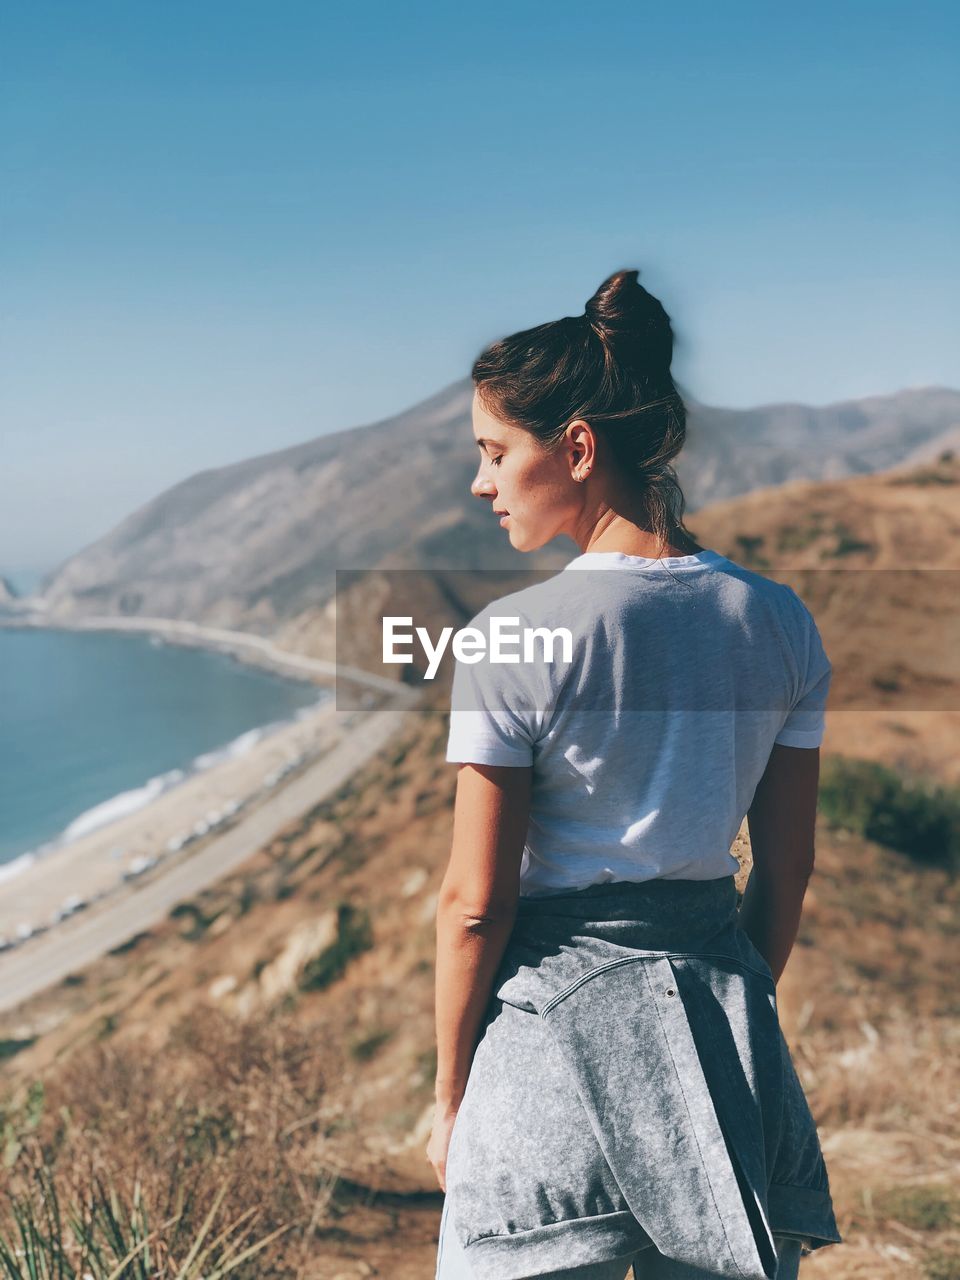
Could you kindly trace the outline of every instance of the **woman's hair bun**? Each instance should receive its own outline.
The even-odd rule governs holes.
[[[660,302],[639,283],[637,270],[621,270],[608,277],[587,302],[584,313],[591,326],[619,363],[652,379],[668,374],[673,354],[673,335],[669,317]]]

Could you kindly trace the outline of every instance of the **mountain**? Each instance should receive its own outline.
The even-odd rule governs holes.
[[[90,616],[118,615],[187,619],[205,624],[253,631],[317,656],[331,656],[336,569],[557,569],[577,550],[560,538],[529,557],[514,551],[485,503],[468,493],[478,460],[470,425],[471,380],[465,378],[395,417],[193,475],[156,497],[50,574],[29,604],[52,621],[68,622]],[[931,387],[823,406],[770,404],[742,411],[700,405],[688,395],[688,443],[675,464],[691,516],[705,504],[798,480],[827,480],[882,470],[956,432],[960,419],[960,391]]]

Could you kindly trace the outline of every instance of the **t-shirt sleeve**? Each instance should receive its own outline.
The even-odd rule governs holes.
[[[804,604],[803,611],[805,624],[804,641],[801,651],[801,670],[805,672],[799,693],[774,741],[777,744],[794,747],[815,748],[821,745],[825,730],[825,712],[832,675],[832,665],[826,654],[820,634],[812,615]]]
[[[534,746],[541,732],[543,691],[534,664],[493,662],[485,653],[479,660],[456,659],[451,691],[450,721],[446,757],[447,762],[519,766],[531,766],[534,761]],[[487,635],[487,611],[482,612],[468,624]],[[510,649],[522,656],[522,643]],[[519,629],[526,624],[520,616]]]

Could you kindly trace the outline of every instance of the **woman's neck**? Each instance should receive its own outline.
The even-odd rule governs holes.
[[[596,552],[619,552],[623,554],[647,558],[671,557],[692,554],[701,549],[698,545],[692,552],[688,546],[681,546],[671,540],[663,544],[653,533],[633,527],[613,526],[602,531],[588,540],[587,545],[581,548],[581,553]],[[672,536],[676,538],[676,530]]]

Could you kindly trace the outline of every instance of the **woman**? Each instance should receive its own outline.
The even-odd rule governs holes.
[[[793,946],[812,863],[820,746],[831,668],[812,617],[795,592],[700,546],[682,523],[683,499],[670,463],[685,442],[685,411],[670,374],[674,338],[668,315],[629,270],[607,278],[580,315],[541,325],[491,345],[474,364],[473,432],[482,457],[471,491],[491,504],[516,549],[530,552],[565,533],[581,551],[559,574],[487,605],[471,623],[490,643],[496,629],[556,636],[557,650],[527,648],[455,664],[447,760],[459,764],[452,851],[437,909],[437,1110],[427,1152],[444,1192],[436,1279],[623,1280],[631,1266],[636,1280],[792,1280],[802,1252],[840,1241],[817,1132],[779,1025],[775,986]],[[754,865],[742,906],[733,881],[739,865],[729,850],[747,813]]]

